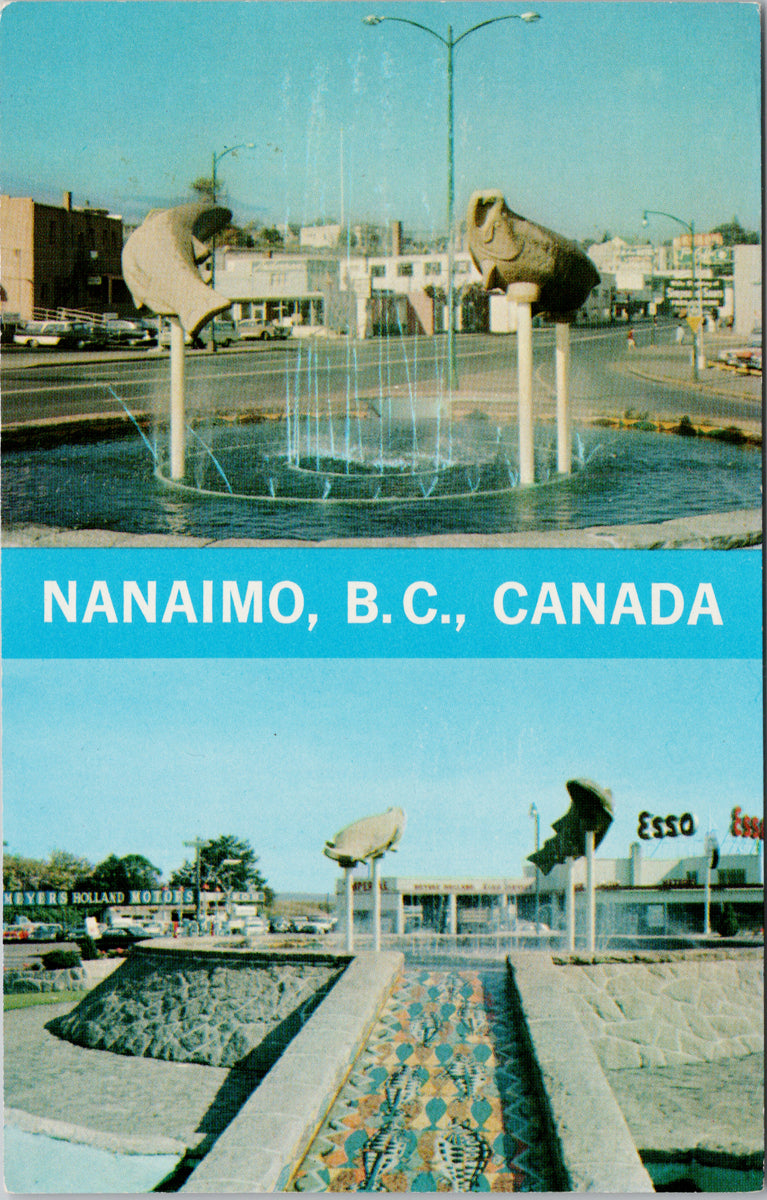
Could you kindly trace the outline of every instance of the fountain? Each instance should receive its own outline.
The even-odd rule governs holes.
[[[327,395],[321,401],[317,355],[309,346],[305,388],[298,388],[302,365],[300,347],[293,381],[287,369],[283,428],[278,438],[261,438],[247,451],[241,433],[227,437],[225,428],[213,429],[209,441],[185,424],[183,333],[193,335],[228,303],[203,282],[197,268],[210,252],[204,244],[232,217],[230,211],[200,203],[151,213],[126,243],[123,258],[125,276],[138,307],[144,304],[171,319],[170,455],[156,458],[157,477],[166,484],[215,496],[219,494],[272,501],[367,503],[451,500],[500,494],[535,481],[535,456],[533,442],[531,312],[540,310],[555,315],[564,327],[598,280],[596,270],[575,244],[510,212],[499,192],[476,192],[468,208],[471,250],[488,290],[502,284],[519,305],[520,446],[518,463],[501,443],[500,429],[495,443],[482,445],[454,422],[452,390],[418,398],[409,377],[405,402],[380,388],[380,395],[362,404],[352,385],[352,361],[348,354],[345,408],[338,414]],[[568,417],[560,420],[558,461],[560,474],[568,474],[571,465]],[[187,463],[186,428],[196,443],[191,461]],[[566,389],[566,370],[559,385],[563,393]]]
[[[342,383],[330,381],[339,359],[320,339],[302,340],[285,354],[283,395],[266,410],[260,397],[249,411],[241,403],[219,412],[216,398],[193,411],[185,389],[185,340],[230,303],[205,283],[198,268],[209,252],[207,242],[229,221],[229,211],[203,202],[152,212],[125,244],[124,273],[137,305],[145,304],[171,322],[170,399],[153,432],[106,381],[105,399],[121,407],[143,439],[126,439],[129,428],[110,418],[110,440],[82,427],[50,452],[51,429],[32,426],[4,439],[3,487],[6,522],[196,536],[306,539],[523,532],[659,521],[760,506],[760,457],[715,436],[672,440],[647,432],[603,429],[590,441],[572,427],[569,392],[570,321],[598,278],[593,265],[575,244],[511,211],[500,192],[486,189],[471,196],[467,219],[469,247],[487,290],[504,292],[516,307],[518,385],[500,396],[481,382],[454,391],[441,338],[428,339],[435,373],[425,381],[423,341],[383,336],[371,343],[346,340]],[[541,421],[534,440],[531,325],[534,315],[546,315],[555,322],[556,430]]]
[[[386,851],[395,849],[402,836],[406,820],[405,812],[400,807],[390,807],[384,813],[360,819],[339,831],[332,840],[327,841],[323,850],[325,855],[335,861],[345,870],[346,951],[352,953],[354,940],[353,929],[353,883],[352,870],[361,862],[372,863],[373,917],[374,951],[381,951],[380,861]]]

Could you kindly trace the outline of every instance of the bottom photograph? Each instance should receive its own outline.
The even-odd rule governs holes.
[[[4,1166],[6,1190],[19,1193],[284,1192],[748,1192],[763,1187],[764,1121],[762,671],[754,660],[504,659],[10,660],[4,670]]]

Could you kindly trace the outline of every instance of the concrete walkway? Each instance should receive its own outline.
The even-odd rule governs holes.
[[[215,1125],[217,1109],[222,1126],[238,1098],[227,1069],[85,1050],[58,1038],[44,1028],[53,1018],[71,1010],[72,1003],[10,1010],[4,1014],[4,1094],[7,1120],[15,1109],[40,1120],[35,1129],[50,1133],[53,1121],[61,1136],[122,1152],[174,1153],[199,1144]],[[253,1081],[242,1081],[249,1091]]]

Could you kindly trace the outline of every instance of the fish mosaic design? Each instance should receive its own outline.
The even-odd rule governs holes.
[[[487,1141],[468,1125],[463,1123],[454,1125],[436,1140],[436,1159],[455,1191],[473,1191],[478,1178],[490,1157],[491,1151]]]
[[[437,969],[409,966],[385,1006],[367,1044],[289,1186],[289,1190],[315,1192],[556,1191],[553,1170],[537,1096],[528,1075],[519,1037],[507,1006],[503,970]]]

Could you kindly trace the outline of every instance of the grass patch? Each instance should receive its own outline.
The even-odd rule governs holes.
[[[87,990],[69,990],[57,992],[13,993],[3,995],[3,1007],[7,1011],[35,1006],[57,1004],[67,1002],[78,1002],[87,995]]]

